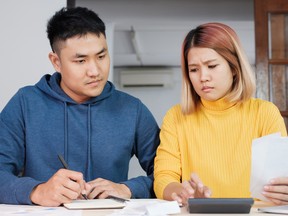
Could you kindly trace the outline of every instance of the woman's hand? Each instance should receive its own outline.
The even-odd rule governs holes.
[[[169,200],[176,200],[179,204],[186,205],[188,200],[188,198],[207,198],[211,197],[211,191],[208,187],[204,185],[196,173],[192,173],[189,181],[183,181],[182,184],[178,183],[172,183],[167,186],[164,191],[164,199]]]
[[[287,205],[288,203],[288,177],[281,177],[273,179],[268,183],[270,184],[265,185],[262,194],[268,199],[274,203],[278,205]]]
[[[192,173],[191,176],[189,183],[193,189],[194,191],[194,196],[191,198],[210,198],[211,196],[211,191],[208,187],[204,185],[199,177],[196,173]]]

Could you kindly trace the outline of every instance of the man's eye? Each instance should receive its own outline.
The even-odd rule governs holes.
[[[101,55],[98,57],[100,60],[105,58],[105,55]]]
[[[80,59],[75,61],[78,63],[82,64],[86,61],[84,59]]]

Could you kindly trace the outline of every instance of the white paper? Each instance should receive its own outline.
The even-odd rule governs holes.
[[[167,201],[169,202],[158,203],[150,205],[147,205],[146,207],[148,215],[162,215],[173,214],[180,213],[180,210],[179,205],[177,201]]]
[[[69,209],[117,209],[125,207],[125,203],[117,201],[113,199],[91,199],[87,200],[74,200],[70,203],[68,203],[64,204],[65,207]]]
[[[117,216],[121,215],[132,216],[143,216],[147,215],[146,205],[150,205],[159,202],[159,200],[155,199],[142,199],[136,200],[138,199],[133,199],[126,203],[126,207],[120,210],[118,210],[111,214],[108,215],[111,216]]]
[[[267,207],[259,208],[258,211],[268,213],[273,213],[284,214],[288,214],[288,205],[285,205],[281,206],[277,206]]]
[[[59,207],[45,207],[29,205],[11,205],[1,204],[0,206],[1,212],[1,216],[10,216],[14,215],[21,216],[21,215],[26,216],[40,216],[38,215],[45,216],[61,216],[65,215],[74,216],[80,216],[82,215],[82,211],[76,210],[75,211],[66,209],[67,208]]]
[[[251,169],[250,190],[252,198],[257,198],[264,201],[269,201],[262,194],[264,186],[269,183],[270,180],[274,178],[288,176],[288,168],[287,170],[288,164],[287,156],[288,150],[288,137],[281,137],[280,133],[276,133],[259,138],[253,140],[252,145],[252,160]]]
[[[127,206],[120,210],[118,210],[108,216],[117,216],[121,215],[130,216],[165,216],[169,214],[180,213],[180,209],[178,203],[175,201],[168,201],[156,199],[150,199],[142,200],[144,199],[141,199],[137,200],[131,200],[125,204]]]

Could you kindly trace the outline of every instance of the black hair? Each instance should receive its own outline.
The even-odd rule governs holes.
[[[102,33],[106,38],[105,29],[105,25],[104,23],[95,12],[86,8],[82,7],[68,8],[64,7],[55,13],[50,19],[47,24],[47,36],[49,40],[51,48],[55,53],[55,42],[64,41],[69,38],[79,35],[80,36],[85,35],[88,33],[95,33],[99,38]]]

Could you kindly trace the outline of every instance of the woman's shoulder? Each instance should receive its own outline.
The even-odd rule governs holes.
[[[248,102],[251,106],[262,107],[268,107],[266,108],[272,107],[276,107],[276,106],[273,102],[258,98],[251,98]]]
[[[191,115],[187,115],[182,112],[182,109],[180,104],[175,104],[177,105],[174,105],[168,109],[165,115],[164,119],[168,120],[168,119],[173,121],[175,122],[176,120],[176,122],[185,120],[189,116]]]
[[[176,104],[174,105],[167,110],[167,114],[173,115],[177,114],[179,114],[177,115],[182,114],[181,105],[180,104]]]
[[[269,112],[277,112],[278,114],[279,110],[278,108],[273,102],[258,98],[252,98],[246,103],[249,104],[250,110],[253,109],[256,111]]]

